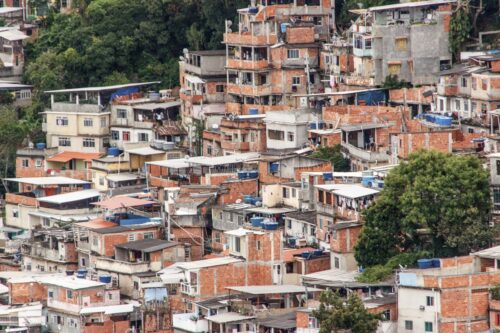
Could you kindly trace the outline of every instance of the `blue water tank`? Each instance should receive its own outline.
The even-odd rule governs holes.
[[[290,247],[294,248],[296,245],[296,240],[298,239],[294,238],[288,238],[287,242],[289,247]]]
[[[310,257],[311,255],[311,253],[307,251],[306,252],[302,252],[301,255],[302,258],[306,258],[306,259]]]
[[[115,156],[115,157],[120,155],[120,150],[118,148],[114,147],[110,147],[109,149],[108,147],[107,154],[109,156]]]
[[[277,230],[278,228],[278,223],[276,222],[262,222],[262,227],[263,229],[272,231],[273,230]]]
[[[363,176],[362,179],[362,185],[366,187],[372,187],[373,183],[374,183],[375,177],[373,176]]]
[[[71,276],[74,275],[74,271],[72,270],[66,270],[66,274],[67,276]]]
[[[36,143],[36,149],[42,150],[46,148],[46,144],[44,143]]]
[[[87,270],[85,269],[78,269],[76,274],[77,278],[81,278],[82,279],[86,278],[87,272]]]
[[[280,164],[275,162],[274,163],[270,163],[270,171],[271,173],[275,173],[279,171],[279,166]]]
[[[289,25],[289,23],[281,23],[281,31],[282,33],[286,33],[286,30]]]
[[[432,267],[436,268],[440,268],[440,259],[438,258],[433,258],[432,261]]]
[[[256,108],[251,108],[248,110],[248,114],[251,115],[255,115],[259,114],[259,110]]]
[[[447,127],[452,125],[452,119],[451,117],[443,116],[435,116],[435,123],[441,126],[447,126]]]
[[[329,181],[333,180],[333,173],[323,173],[323,177],[324,181]]]
[[[420,259],[417,261],[418,267],[418,268],[422,269],[426,269],[434,267],[433,266],[433,260],[431,259]]]
[[[100,275],[99,278],[99,282],[108,284],[109,283],[113,280],[112,279],[111,275]]]
[[[258,7],[249,7],[248,11],[249,11],[250,14],[257,14],[258,12]]]
[[[252,204],[251,203],[253,199],[253,196],[251,195],[245,195],[243,199],[244,203],[248,204]]]
[[[247,179],[248,177],[248,172],[246,171],[238,171],[238,179]]]
[[[248,178],[249,178],[253,179],[258,178],[259,173],[257,172],[259,171],[249,171],[248,174]]]
[[[314,250],[314,255],[317,256],[321,256],[323,253],[323,251],[321,250]]]
[[[314,130],[317,129],[316,123],[314,122],[309,124],[309,128]]]
[[[262,225],[262,223],[264,219],[263,217],[254,217],[250,218],[251,225],[254,227],[259,227],[259,229]]]

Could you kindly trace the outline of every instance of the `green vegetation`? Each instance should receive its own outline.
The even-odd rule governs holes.
[[[383,87],[384,88],[389,89],[393,89],[410,88],[411,84],[403,80],[399,80],[398,76],[396,75],[387,75],[382,85]]]
[[[492,287],[490,291],[492,299],[495,300],[499,301],[500,299],[500,284],[497,284],[493,287]]]
[[[75,13],[65,15],[51,12],[43,23],[44,26],[36,43],[29,45],[27,55],[26,81],[35,85],[38,90],[119,83],[143,80],[161,80],[164,87],[172,87],[178,84],[178,61],[184,48],[195,49],[217,49],[222,47],[221,42],[224,29],[224,19],[230,19],[235,22],[238,8],[246,6],[249,1],[208,0],[204,1],[186,0],[99,0],[87,1],[81,0]]]
[[[376,331],[378,323],[381,318],[381,314],[370,314],[365,308],[362,301],[356,293],[352,293],[345,299],[341,298],[337,293],[327,290],[322,293],[320,297],[320,305],[318,309],[313,311],[313,316],[318,319],[320,326],[320,333],[326,333],[337,332],[341,330],[351,330],[352,333],[371,333]]]
[[[450,21],[450,30],[449,39],[450,51],[456,59],[459,59],[459,53],[462,49],[466,41],[468,41],[470,37],[471,25],[471,19],[469,7],[467,3],[460,1],[457,10],[453,14]]]
[[[493,233],[487,222],[491,205],[487,174],[478,158],[466,156],[458,156],[432,151],[420,151],[409,156],[408,161],[399,165],[389,173],[385,180],[384,189],[374,204],[364,211],[365,224],[355,249],[355,256],[358,263],[364,267],[383,265],[391,258],[402,252],[428,251],[433,257],[444,257],[467,254],[490,244]]]
[[[383,265],[376,265],[366,268],[357,278],[358,281],[364,283],[373,283],[386,280],[392,275],[395,270],[401,267],[409,268],[416,267],[418,259],[425,258],[429,258],[430,254],[428,252],[422,251],[423,252],[409,253],[401,253],[395,256],[390,259]]]
[[[330,161],[333,165],[335,171],[350,171],[350,163],[349,159],[345,158],[341,151],[341,146],[342,145],[338,144],[334,146],[320,146],[317,151],[312,154],[312,157]]]

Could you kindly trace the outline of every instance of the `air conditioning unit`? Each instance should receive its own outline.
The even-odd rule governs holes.
[[[425,309],[425,306],[422,305],[418,308],[422,311],[426,310]]]
[[[103,292],[99,292],[95,294],[99,297],[102,297],[103,296]]]

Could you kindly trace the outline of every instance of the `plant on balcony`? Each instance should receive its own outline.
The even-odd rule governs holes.
[[[358,263],[365,267],[386,263],[391,258],[401,252],[427,251],[434,257],[445,257],[465,255],[489,245],[492,239],[493,231],[489,226],[489,214],[491,203],[489,188],[488,175],[478,158],[469,156],[457,156],[434,151],[420,151],[409,156],[408,161],[395,167],[385,179],[384,188],[374,204],[364,211],[365,223],[355,249],[355,256]],[[421,230],[430,230],[422,234]]]
[[[339,172],[346,171],[350,171],[350,160],[344,157],[344,156],[341,152],[341,146],[342,145],[338,144],[333,146],[323,146],[319,147],[316,151],[312,156],[312,157],[321,159],[329,161],[333,164],[334,170]]]

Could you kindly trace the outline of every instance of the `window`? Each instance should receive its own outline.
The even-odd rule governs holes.
[[[145,232],[143,236],[144,239],[153,239],[154,237],[154,233],[152,232]]]
[[[287,135],[288,141],[294,141],[294,133],[292,132],[287,132]]]
[[[13,209],[12,211],[12,215],[14,218],[18,218],[19,214],[18,210],[17,209]]]
[[[296,189],[294,188],[292,188],[292,198],[295,198],[297,194],[296,191]]]
[[[467,112],[468,110],[468,100],[464,100],[463,106],[463,110]]]
[[[396,38],[395,41],[395,46],[396,50],[402,52],[407,50],[407,38]]]
[[[142,142],[146,142],[149,141],[149,135],[146,133],[138,133],[138,141]]]
[[[316,232],[314,227],[310,227],[309,232],[310,230],[310,236],[315,236],[315,234]]]
[[[287,58],[290,59],[298,59],[299,57],[299,50],[297,49],[291,49],[287,50]]]
[[[99,241],[98,237],[93,237],[92,241],[92,245],[94,246],[98,246]]]
[[[67,295],[67,299],[72,299],[73,297],[73,291],[71,290],[67,290],[66,297]]]
[[[256,250],[259,251],[261,250],[261,241],[256,241]]]
[[[408,330],[413,330],[413,321],[409,320],[405,320],[405,329]]]
[[[93,125],[93,119],[91,118],[84,118],[84,119],[83,123],[85,127],[92,127]]]
[[[28,168],[29,166],[29,159],[22,159],[21,164],[22,162],[22,167],[24,168]]]
[[[68,126],[68,119],[67,117],[63,117],[60,116],[56,117],[56,125],[59,126]]]
[[[434,297],[430,296],[427,296],[426,299],[426,305],[429,306],[434,306]]]
[[[119,131],[112,130],[111,133],[111,139],[114,140],[119,140],[120,138]]]
[[[317,318],[310,316],[309,315],[309,319],[308,324],[309,328],[315,328],[313,329],[319,328],[319,326]]]
[[[104,186],[105,182],[104,179],[105,178],[101,176],[100,178],[99,176],[99,184],[100,186]]]
[[[61,147],[67,147],[71,146],[71,142],[70,138],[66,137],[59,137],[58,142],[59,140],[58,145]]]
[[[213,146],[209,145],[207,147],[207,155],[211,156],[212,154],[212,147]]]
[[[241,250],[241,242],[240,237],[235,237],[235,250],[236,252],[240,252]]]
[[[123,131],[122,134],[122,141],[130,141],[130,132],[128,131]]]
[[[425,322],[425,332],[433,332],[433,323],[431,322]]]
[[[382,311],[382,320],[385,321],[389,321],[391,318],[391,314],[390,309],[389,309]]]
[[[322,229],[323,229],[323,220],[321,217],[319,220],[319,228]]]
[[[484,103],[481,103],[481,111],[482,113],[486,113],[488,108],[488,105]]]
[[[221,233],[219,232],[215,232],[215,242],[217,243],[221,243]]]
[[[83,147],[92,148],[90,147],[95,147],[95,139],[93,138],[84,138],[83,141]]]
[[[371,49],[372,47],[372,40],[370,38],[366,38],[368,39],[365,39],[365,49]]]
[[[289,189],[285,187],[283,187],[282,194],[283,198],[289,198]]]
[[[43,160],[41,159],[36,159],[35,162],[35,167],[37,168],[41,168],[43,164]]]
[[[388,64],[388,71],[390,75],[399,75],[401,71],[401,64],[399,63],[392,63]]]
[[[134,286],[134,290],[139,290],[139,285],[138,281],[134,281],[133,284]]]
[[[103,117],[101,117],[100,120],[100,124],[102,128],[107,127],[107,118]]]
[[[216,92],[219,93],[224,93],[224,85],[216,85]]]
[[[324,60],[325,64],[329,64],[330,62],[330,56],[329,55],[325,55],[324,58]]]
[[[284,139],[284,131],[274,130],[269,129],[268,132],[268,138],[272,140],[279,140],[283,141]]]
[[[472,80],[472,89],[475,90],[477,89],[477,79],[473,77]]]
[[[127,118],[127,110],[125,109],[117,109],[117,118],[118,118],[122,119]]]
[[[335,257],[334,260],[334,267],[338,269],[340,268],[340,261],[338,257]]]
[[[461,86],[465,88],[466,86],[467,88],[467,79],[464,77],[462,77],[461,80]]]
[[[292,84],[293,86],[297,86],[300,85],[300,81],[301,81],[299,76],[295,76],[293,77],[292,78]]]
[[[460,110],[460,100],[455,100],[455,108],[456,110]]]
[[[500,175],[500,160],[497,160],[496,163],[497,175]]]
[[[487,79],[481,79],[481,89],[483,90],[487,90],[488,88],[488,83]]]
[[[128,235],[128,240],[129,242],[134,241],[135,241],[135,234],[132,233]]]
[[[292,227],[292,221],[291,220],[287,220],[287,229],[291,229]]]
[[[333,230],[332,234],[332,238],[335,240],[337,240],[337,230]]]

